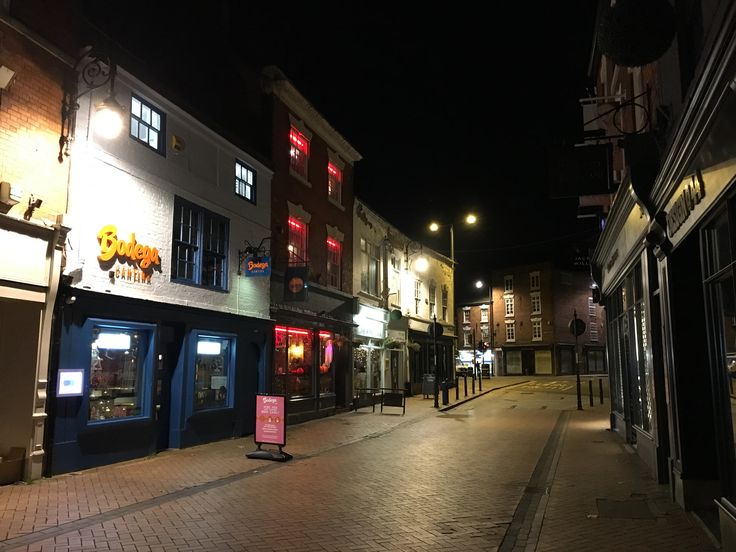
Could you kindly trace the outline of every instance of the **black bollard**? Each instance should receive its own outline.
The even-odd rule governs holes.
[[[467,379],[467,374],[465,374],[464,377],[464,396],[466,397],[468,396]]]
[[[588,380],[589,384],[589,404],[591,407],[594,406],[593,391],[593,387],[592,380],[590,379]]]
[[[599,390],[600,400],[600,404],[604,404],[603,386],[602,379],[603,378],[599,378]]]
[[[472,377],[472,393],[475,394],[475,374],[473,374]]]
[[[482,370],[482,366],[481,364],[481,369],[479,373],[478,386],[479,384],[479,392],[482,392],[482,377],[483,379]]]
[[[459,400],[459,379],[456,375],[455,381],[456,397],[456,401]]]

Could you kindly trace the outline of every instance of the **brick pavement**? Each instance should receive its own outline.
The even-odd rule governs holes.
[[[280,464],[257,460],[243,461],[244,453],[254,448],[251,436],[162,453],[153,457],[37,481],[32,484],[0,487],[0,550],[52,550],[59,551],[112,549],[127,550],[243,550],[232,542],[249,542],[248,549],[298,550],[340,550],[335,543],[355,540],[350,550],[409,550],[446,549],[447,534],[469,533],[501,539],[511,521],[513,509],[505,511],[519,499],[519,465],[497,477],[510,477],[510,483],[500,488],[508,495],[494,498],[505,507],[483,517],[459,515],[434,529],[419,531],[413,517],[372,520],[393,537],[375,538],[366,544],[366,536],[342,526],[339,519],[352,514],[340,511],[335,523],[319,526],[326,534],[309,546],[297,533],[282,534],[277,524],[257,533],[247,527],[241,527],[235,512],[215,531],[207,518],[207,510],[226,511],[241,499],[246,485],[251,496],[270,495],[258,475],[277,468]],[[553,484],[537,509],[530,541],[517,540],[516,550],[562,551],[607,550],[606,545],[622,539],[631,550],[715,550],[693,519],[667,500],[667,490],[647,477],[641,460],[626,451],[617,436],[605,431],[608,404],[590,409],[585,401],[585,411],[572,411],[553,472]],[[405,416],[397,408],[386,408],[383,415],[368,408],[288,427],[286,451],[300,459],[316,458],[327,465],[328,472],[341,447],[364,443],[376,447],[380,437],[398,428],[407,428],[437,414],[432,399],[409,398]],[[649,519],[620,519],[599,517],[596,499],[615,500],[645,500],[655,516]],[[459,402],[450,389],[450,404],[442,410],[449,421],[462,403],[496,392],[502,387],[520,385],[529,378],[502,377],[484,381],[484,391],[466,399],[461,386]],[[302,493],[325,493],[322,504],[340,495],[340,490],[305,488]],[[420,504],[429,497],[411,490],[402,500]],[[299,521],[307,525],[326,512],[303,512]],[[309,461],[285,464],[290,471],[309,470]],[[472,475],[480,480],[488,477],[484,467],[476,466]],[[416,452],[419,461],[434,451],[419,446]],[[640,548],[646,542],[662,543],[660,547]],[[361,503],[355,503],[354,518],[359,519]],[[451,500],[462,506],[463,496],[452,496]],[[364,533],[376,529],[362,525]]]

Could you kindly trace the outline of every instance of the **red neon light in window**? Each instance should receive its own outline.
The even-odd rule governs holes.
[[[306,154],[308,154],[309,142],[304,136],[304,135],[292,128],[290,131],[290,140],[293,145],[298,149]]]
[[[327,245],[332,248],[337,249],[341,248],[340,247],[340,244],[334,240],[330,238],[328,238],[327,241]]]
[[[338,178],[339,180],[340,176],[340,170],[333,165],[332,163],[328,163],[328,173]]]
[[[302,224],[301,224],[294,219],[290,217],[288,220],[288,224],[293,227],[300,230],[302,229]]]
[[[320,331],[319,333],[319,337],[322,339],[331,339],[333,336],[331,332]]]
[[[288,332],[289,334],[302,335],[308,335],[311,333],[307,330],[303,330],[295,328],[289,328],[280,326],[276,326],[275,331],[280,333],[284,333]]]

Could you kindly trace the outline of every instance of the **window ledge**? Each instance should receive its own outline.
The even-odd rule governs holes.
[[[296,172],[290,167],[290,175],[302,183],[306,186],[310,188],[312,187],[311,183],[303,176]]]
[[[332,198],[333,197],[328,196],[328,202],[330,203],[339,209],[343,211],[345,211],[345,207],[339,202]]]

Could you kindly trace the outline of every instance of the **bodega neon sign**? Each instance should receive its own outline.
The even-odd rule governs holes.
[[[160,261],[159,252],[157,248],[142,244],[137,242],[135,233],[131,233],[128,240],[119,239],[117,235],[117,229],[115,225],[106,225],[99,231],[97,238],[100,244],[100,253],[97,259],[102,263],[107,263],[116,260],[122,263],[127,263],[138,267],[145,273],[150,273],[156,266],[160,266]],[[150,279],[149,275],[146,279]],[[143,281],[144,278],[139,279]]]

